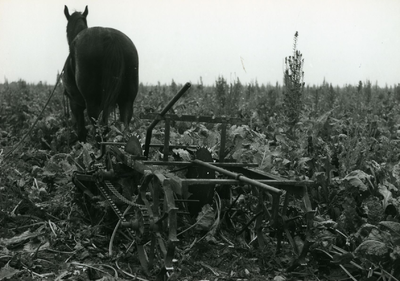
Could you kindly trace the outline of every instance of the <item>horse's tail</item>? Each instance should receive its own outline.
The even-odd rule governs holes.
[[[103,122],[107,121],[108,116],[116,104],[119,95],[122,88],[123,83],[125,83],[125,68],[124,55],[123,50],[118,41],[119,40],[112,40],[108,45],[108,47],[105,52],[105,56],[103,59],[102,84],[102,91],[101,108],[103,111],[102,120]]]

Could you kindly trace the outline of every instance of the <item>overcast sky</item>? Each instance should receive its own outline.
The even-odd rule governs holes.
[[[299,31],[298,47],[305,60],[304,70],[306,85],[321,84],[324,78],[334,85],[357,84],[359,80],[375,82],[382,86],[400,83],[400,0],[336,0],[332,1],[316,0],[164,0],[94,1],[24,0],[0,0],[0,84],[6,78],[9,82],[21,79],[35,83],[40,81],[55,84],[57,71],[61,71],[68,52],[66,36],[66,21],[63,11],[65,3],[71,12],[84,10],[86,4],[89,8],[88,27],[97,26],[113,27],[120,30],[130,37],[138,49],[140,61],[140,81],[146,84],[169,83],[173,80],[178,83],[192,82],[197,83],[201,76],[205,84],[213,84],[219,76],[223,76],[230,82],[238,78],[244,83],[257,81],[261,84],[282,82],[285,56],[292,54],[294,32]]]

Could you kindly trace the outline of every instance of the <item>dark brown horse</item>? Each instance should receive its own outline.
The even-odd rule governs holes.
[[[97,120],[102,111],[100,124],[107,125],[108,117],[114,106],[118,104],[120,115],[120,121],[124,123],[126,130],[133,115],[133,103],[136,97],[138,89],[138,56],[136,48],[130,39],[120,31],[110,28],[96,27],[88,28],[87,24],[88,6],[83,13],[75,12],[71,16],[68,9],[65,5],[64,13],[68,21],[67,28],[67,38],[69,46],[69,54],[64,67],[63,82],[65,89],[65,94],[69,97],[71,110],[76,122],[76,128],[79,141],[86,141],[87,131],[85,127],[84,111],[86,107],[90,120]]]

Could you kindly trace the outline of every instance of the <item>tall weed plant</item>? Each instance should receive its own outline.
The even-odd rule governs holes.
[[[298,32],[296,32],[294,36],[293,51],[293,55],[285,58],[285,62],[286,68],[284,74],[284,95],[283,99],[284,103],[284,107],[287,125],[289,126],[288,131],[289,137],[293,137],[294,130],[297,123],[299,122],[303,107],[304,74],[303,68],[304,60],[301,53],[297,48]]]

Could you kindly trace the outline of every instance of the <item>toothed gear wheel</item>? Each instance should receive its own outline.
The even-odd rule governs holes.
[[[195,159],[196,159],[207,162],[211,162],[213,161],[211,149],[205,146],[198,146],[195,153]]]
[[[134,134],[134,135],[131,136],[126,144],[125,148],[125,152],[126,152],[133,156],[142,156],[143,154],[142,146],[140,141],[140,137],[139,136]]]
[[[209,184],[207,185],[191,185],[188,187],[188,191],[193,194],[187,199],[195,200],[199,200],[199,202],[192,203],[188,204],[189,213],[193,216],[197,216],[198,212],[201,211],[202,207],[207,204],[212,204],[215,188],[215,184]],[[188,169],[186,176],[187,178],[198,179],[215,179],[215,171],[211,169],[201,166],[192,165]],[[197,159],[206,162],[213,162],[212,155],[210,151],[207,147],[199,147],[195,153],[195,159]]]

